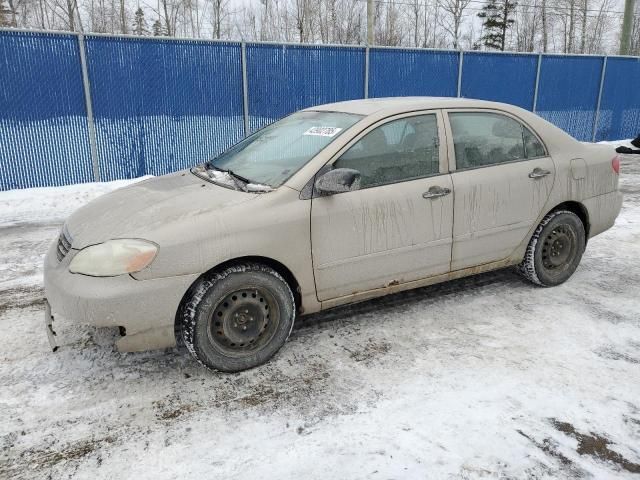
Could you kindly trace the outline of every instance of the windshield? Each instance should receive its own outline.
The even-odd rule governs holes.
[[[361,119],[361,115],[333,112],[301,111],[286,117],[256,132],[206,164],[205,168],[215,174],[209,176],[215,181],[221,177],[221,171],[231,175],[236,179],[247,180],[253,185],[261,185],[274,188],[279,186],[348,128]]]

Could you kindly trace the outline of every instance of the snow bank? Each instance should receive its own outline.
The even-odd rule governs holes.
[[[0,226],[7,226],[25,223],[60,223],[78,208],[99,196],[125,186],[151,177],[146,176],[131,180],[121,180],[109,182],[78,184],[60,187],[46,187],[11,190],[0,193]]]

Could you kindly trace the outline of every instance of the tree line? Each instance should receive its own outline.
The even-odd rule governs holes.
[[[245,4],[225,0],[0,0],[0,26],[7,27],[150,36],[314,43],[365,44],[367,37],[367,0],[254,0]],[[622,15],[620,4],[615,0],[375,0],[373,4],[374,26],[373,38],[375,45],[533,52],[608,54],[617,51]],[[636,2],[631,38],[631,54],[640,55],[640,2]]]

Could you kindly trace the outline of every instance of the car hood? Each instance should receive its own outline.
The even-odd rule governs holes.
[[[248,193],[226,188],[198,178],[187,170],[149,179],[114,191],[98,198],[79,209],[70,216],[66,223],[67,230],[72,238],[72,246],[77,249],[116,238],[140,238],[158,242],[168,230],[179,228],[180,222],[191,222],[196,217],[208,214],[219,214],[226,208],[255,199],[259,194]]]

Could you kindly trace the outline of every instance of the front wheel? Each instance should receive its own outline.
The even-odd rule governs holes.
[[[543,286],[554,286],[565,282],[575,271],[580,261],[585,248],[586,241],[585,228],[580,218],[572,212],[564,210],[557,210],[546,215],[536,229],[527,248],[524,259],[519,266],[519,270],[523,276],[536,284]]]
[[[271,358],[283,345],[291,332],[295,315],[295,303],[291,288],[278,272],[268,267],[258,264],[242,264],[229,267],[202,280],[192,290],[191,296],[184,308],[181,320],[182,337],[190,353],[202,364],[211,369],[227,372],[235,372],[261,365]]]

